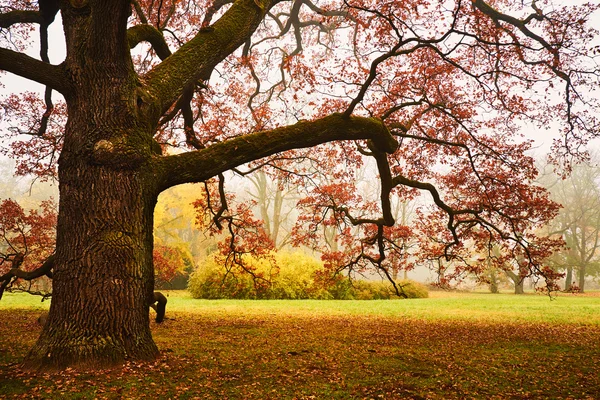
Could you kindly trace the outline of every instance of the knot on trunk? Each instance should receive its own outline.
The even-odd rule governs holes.
[[[71,6],[77,9],[78,9],[82,8],[86,6],[88,2],[87,0],[70,0],[69,2]]]
[[[112,141],[103,139],[95,143],[93,148],[92,157],[93,163],[121,169],[133,169],[138,167],[147,160],[147,157],[138,149],[122,141],[116,140]]]

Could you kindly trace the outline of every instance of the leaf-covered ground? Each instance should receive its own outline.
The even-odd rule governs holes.
[[[586,323],[575,318],[575,323],[532,322],[518,318],[516,323],[507,318],[474,319],[466,317],[472,312],[465,308],[463,317],[445,319],[375,313],[376,307],[412,307],[405,302],[344,302],[352,312],[342,313],[309,312],[317,302],[200,302],[186,301],[187,312],[176,302],[165,323],[153,326],[154,337],[163,352],[161,359],[149,364],[131,363],[114,370],[83,373],[70,370],[57,374],[33,374],[20,370],[18,363],[35,340],[40,329],[36,322],[40,310],[18,309],[0,309],[0,398],[21,398],[176,399],[411,399],[600,399],[600,327],[597,314]],[[592,297],[587,304],[587,312],[599,310],[600,299]],[[494,297],[497,308],[502,308],[503,297]],[[424,299],[434,306],[442,307],[433,299]]]

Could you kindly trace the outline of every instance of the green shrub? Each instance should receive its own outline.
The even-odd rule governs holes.
[[[189,276],[188,289],[194,298],[215,299],[312,299],[365,300],[398,298],[391,284],[386,281],[369,281],[359,280],[351,281],[341,275],[331,278],[321,279],[325,276],[323,263],[310,256],[300,252],[282,251],[273,255],[274,264],[270,259],[246,259],[245,261],[261,279],[255,280],[251,275],[240,271],[228,272],[212,258],[208,258]],[[396,283],[408,298],[421,298],[428,297],[428,288],[416,282],[407,280]]]
[[[356,281],[353,283],[354,289],[354,298],[361,300],[394,299],[398,297],[391,283],[387,281]],[[407,298],[428,298],[428,291],[426,287],[420,283],[409,280],[396,281],[396,284],[400,292],[405,294]]]
[[[279,273],[273,281],[269,297],[275,299],[308,299],[318,297],[319,290],[315,284],[315,272],[323,270],[323,264],[314,258],[300,252],[293,252],[281,251],[274,256],[279,269]]]
[[[400,288],[398,289],[402,288],[401,292],[403,291],[407,298],[429,298],[429,292],[427,286],[415,281],[409,280],[401,280],[395,283]]]
[[[213,258],[208,258],[205,262],[192,273],[188,282],[188,289],[194,298],[200,298],[211,299],[234,298],[246,298],[249,292],[248,287],[250,277],[243,275],[238,277],[230,274],[225,274],[221,267],[217,264]]]
[[[190,276],[188,288],[193,297],[209,299],[235,298],[256,299],[302,299],[319,298],[323,295],[321,290],[316,286],[314,280],[315,272],[323,270],[323,264],[314,258],[300,252],[290,252],[282,251],[273,255],[275,264],[265,259],[258,260],[249,258],[245,260],[254,270],[256,275],[261,275],[264,279],[255,281],[251,275],[240,271],[229,273],[212,258],[208,259],[197,268]]]

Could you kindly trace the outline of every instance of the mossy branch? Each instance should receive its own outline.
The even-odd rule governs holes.
[[[246,135],[213,145],[205,149],[182,154],[157,158],[152,173],[158,184],[157,190],[161,191],[178,184],[203,181],[245,163],[263,158],[281,152],[294,149],[307,148],[329,142],[341,140],[364,140],[371,139],[382,152],[393,153],[399,145],[381,120],[372,118],[354,117],[346,118],[340,114],[334,114],[320,119],[308,122],[300,122],[292,125]]]
[[[127,34],[128,43],[130,48],[134,48],[141,42],[145,41],[149,42],[156,53],[162,61],[171,55],[171,52],[161,32],[153,26],[148,24],[139,24],[128,29]]]
[[[269,9],[275,1],[262,1],[261,5],[265,8],[258,7],[254,0],[237,0],[212,26],[199,29],[197,35],[145,75],[148,91],[155,100],[158,109],[164,112],[180,97],[184,90],[195,82],[208,79],[212,72],[213,68],[231,54],[251,36]],[[159,116],[153,116],[158,120]]]

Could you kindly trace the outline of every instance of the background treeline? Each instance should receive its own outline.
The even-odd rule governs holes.
[[[297,216],[297,188],[287,186],[262,174],[256,174],[251,185],[238,187],[236,195],[241,199],[256,201],[255,216],[264,222],[264,228],[277,251],[281,253],[277,270],[270,271],[271,266],[262,268],[259,279],[230,271],[222,264],[218,266],[210,259],[218,249],[218,242],[223,238],[207,235],[197,223],[198,218],[194,203],[203,193],[198,185],[182,185],[161,194],[155,213],[155,246],[154,263],[156,274],[156,289],[184,289],[188,286],[189,276],[197,269],[189,286],[198,298],[341,298],[394,298],[388,282],[356,281],[350,283],[344,275],[334,279],[329,275],[313,272],[322,267],[317,254],[313,257],[294,252],[293,263],[283,261],[293,249],[290,244],[293,226]],[[600,157],[596,153],[589,162],[575,165],[571,174],[565,179],[553,171],[552,165],[540,163],[541,175],[538,182],[550,191],[552,199],[563,205],[558,215],[542,232],[564,240],[567,246],[547,260],[547,266],[566,275],[560,286],[565,291],[598,290],[600,280]],[[24,178],[12,178],[12,165],[0,161],[0,172],[6,177],[0,184],[0,201],[9,198],[18,202],[26,211],[40,209],[40,204],[49,199],[57,199],[56,185],[51,182],[31,182]],[[529,283],[520,276],[518,266],[507,265],[502,268],[490,268],[486,274],[491,292],[511,290],[518,294],[530,290]],[[394,201],[394,219],[407,226],[414,220],[420,199],[407,202]],[[399,262],[394,277],[407,280],[410,271],[411,278],[429,282],[433,281],[432,275],[422,265],[408,271]],[[338,250],[343,246],[337,239],[335,231],[326,227],[320,235],[331,251]],[[359,187],[362,197],[378,196],[379,190],[368,181],[361,181]],[[419,248],[416,243],[406,242],[401,244],[408,255]],[[39,282],[45,287],[35,289],[45,293],[52,290],[48,280]],[[30,251],[40,243],[28,243]],[[405,290],[409,294],[413,286],[409,285]]]

